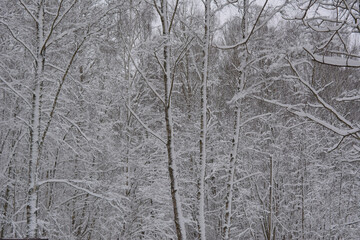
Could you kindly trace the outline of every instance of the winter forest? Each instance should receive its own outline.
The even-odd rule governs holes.
[[[359,239],[360,233],[360,0],[19,0],[0,0],[0,238],[44,238],[56,240],[198,239],[202,240],[261,239]]]

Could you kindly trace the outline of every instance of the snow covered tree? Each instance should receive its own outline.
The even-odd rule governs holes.
[[[131,0],[127,1],[57,0],[0,0],[0,180],[0,238],[103,239],[298,239],[355,239],[359,234],[359,117],[359,2],[355,0],[280,1],[178,0]]]
[[[21,153],[26,168],[22,165],[16,166],[22,169],[22,175],[27,175],[27,190],[22,184],[23,196],[27,201],[17,203],[21,206],[14,205],[21,213],[24,208],[26,212],[26,233],[18,229],[25,229],[20,223],[8,222],[15,236],[37,237],[46,234],[46,224],[40,220],[43,216],[43,192],[41,187],[47,185],[46,181],[54,176],[59,155],[62,145],[73,130],[82,133],[78,125],[67,116],[68,112],[64,107],[67,103],[63,96],[68,93],[67,83],[72,79],[71,73],[76,70],[74,66],[80,51],[89,38],[99,30],[96,25],[104,15],[104,11],[88,1],[19,1],[15,3],[8,1],[2,2],[3,7],[0,24],[8,42],[18,54],[7,54],[2,62],[1,77],[2,88],[22,102],[21,111],[11,116],[12,121],[23,125],[17,129],[23,129],[22,138],[27,139]],[[47,190],[46,194],[49,202],[45,204],[49,208],[51,204],[54,192]],[[11,172],[12,167],[6,163],[3,167]],[[7,126],[11,129],[12,125],[8,122]],[[21,184],[26,183],[21,178]],[[54,187],[51,183],[50,189]]]

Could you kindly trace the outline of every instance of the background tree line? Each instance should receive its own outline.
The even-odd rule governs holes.
[[[50,239],[337,239],[355,239],[360,235],[359,196],[360,184],[360,71],[359,39],[360,29],[360,3],[356,0],[301,0],[280,2],[243,0],[233,1],[155,0],[103,1],[81,0],[2,0],[0,4],[0,111],[0,238],[46,237]]]

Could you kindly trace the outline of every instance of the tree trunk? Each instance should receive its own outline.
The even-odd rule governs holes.
[[[273,160],[271,155],[270,157],[270,170],[269,187],[269,201],[268,218],[268,239],[271,240],[272,238],[272,210],[273,188]]]
[[[171,76],[171,66],[170,45],[169,47],[170,39],[170,27],[168,21],[168,16],[167,1],[161,1],[161,16],[160,16],[162,25],[163,35],[166,39],[163,49],[163,53],[164,57],[163,64],[165,71],[163,75],[163,79],[165,92],[164,105],[166,129],[167,137],[166,144],[168,159],[168,167],[170,182],[172,202],[173,205],[174,219],[175,226],[178,240],[186,240],[186,233],[184,219],[183,219],[181,203],[179,192],[177,174],[177,168],[174,156],[173,124],[172,113],[171,97],[173,80]]]
[[[239,106],[236,106],[236,114],[234,128],[234,133],[232,141],[232,150],[230,156],[230,164],[228,172],[227,191],[225,207],[225,221],[223,229],[224,235],[224,240],[228,240],[230,237],[231,214],[232,204],[233,187],[234,181],[235,167],[235,163],[237,155],[238,141],[239,138],[240,124],[241,111]]]
[[[200,240],[206,240],[206,235],[205,212],[205,185],[206,163],[206,147],[207,125],[207,89],[208,67],[209,48],[210,34],[210,6],[211,0],[206,0],[205,5],[205,21],[204,30],[205,42],[203,48],[202,84],[201,93],[201,120],[200,127],[201,125],[200,140],[200,178],[198,191],[199,205],[199,216],[198,218],[200,234]]]
[[[44,54],[45,52],[42,48],[44,34],[43,32],[44,2],[40,0],[38,11],[38,16],[36,25],[37,35],[37,52],[35,66],[34,90],[33,94],[32,105],[32,113],[30,135],[30,157],[29,161],[28,184],[27,215],[27,229],[26,236],[29,238],[36,238],[37,236],[38,223],[37,222],[37,204],[38,200],[37,189],[37,171],[38,163],[40,155],[40,129],[41,107],[41,94],[42,78],[44,67],[44,61],[45,59]]]
[[[237,156],[238,142],[240,131],[241,110],[240,106],[241,104],[241,100],[239,100],[234,104],[236,104],[235,109],[234,134],[232,140],[232,149],[230,155],[230,160],[228,173],[227,190],[226,200],[225,207],[225,221],[223,229],[224,240],[230,239],[231,217],[232,201],[234,180],[235,174],[235,163]],[[242,24],[243,39],[247,38],[247,29],[248,27],[247,14],[249,3],[248,5],[248,0],[244,0],[243,4],[243,9],[244,9],[243,13]],[[237,89],[239,93],[244,90],[246,79],[245,67],[242,70],[240,79],[237,83]],[[246,62],[247,58],[246,50],[244,50],[244,57],[243,61]],[[246,66],[244,63],[243,66]]]

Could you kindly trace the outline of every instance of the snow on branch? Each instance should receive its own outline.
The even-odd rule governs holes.
[[[234,180],[234,184],[235,184],[239,183],[251,177],[262,174],[262,172],[257,172],[250,174],[246,176],[236,180],[235,182]]]
[[[58,22],[57,21],[59,17],[63,2],[63,0],[61,0],[58,5],[58,10],[57,8],[56,14],[53,20],[50,28],[46,38],[45,37],[45,41],[42,44],[41,51],[45,51],[46,48],[48,44],[47,44],[51,37],[54,31],[56,26],[60,23],[62,19],[67,12],[65,12],[63,16],[62,16]],[[69,10],[70,10],[75,3],[74,1],[73,4]]]
[[[266,24],[270,19],[269,17],[266,22],[265,20],[258,28],[257,25],[268,2],[268,0],[266,0],[262,7],[250,32],[246,38],[239,42],[233,45],[229,46],[219,46],[215,45],[215,47],[223,50],[227,50],[236,48],[247,43],[254,32],[255,32],[260,28]],[[275,15],[275,14],[276,13],[272,14]],[[276,10],[275,12],[277,12]]]
[[[329,153],[337,149],[344,140],[346,136],[344,136],[339,140],[341,141],[339,141],[335,144],[334,145],[334,146],[328,149],[328,153]]]
[[[329,104],[319,95],[319,91],[315,90],[308,82],[303,79],[302,78],[296,69],[293,65],[289,59],[288,61],[289,65],[296,75],[298,80],[310,90],[320,104],[327,110],[332,114],[341,122],[348,126],[351,129],[355,130],[357,129],[358,130],[352,133],[353,134],[354,134],[357,139],[360,139],[360,137],[359,128],[356,127],[348,120],[334,108]],[[344,134],[339,134],[341,135],[345,136],[348,134],[343,135]],[[312,118],[307,117],[310,119]]]
[[[25,10],[31,17],[36,23],[39,23],[39,20],[38,19],[24,3],[22,0],[19,0],[20,4],[24,7]]]
[[[20,93],[8,82],[0,76],[0,80],[5,83],[6,87],[7,85],[8,87],[9,88],[19,97],[30,107],[31,107],[31,105],[24,96]]]
[[[322,64],[331,65],[329,66],[343,67],[360,68],[360,60],[358,60],[350,59],[348,55],[346,58],[334,56],[327,56],[315,54],[310,52],[308,49],[304,48],[304,49],[311,57],[314,61]],[[347,55],[345,52],[344,55]]]
[[[354,147],[353,145],[354,149],[360,153],[360,146],[358,146],[354,145]]]
[[[87,36],[85,36],[82,41],[78,44],[74,52],[73,53],[71,58],[64,73],[62,77],[59,85],[55,94],[52,105],[50,115],[49,113],[49,118],[45,126],[45,128],[42,135],[40,144],[40,148],[42,148],[44,142],[55,112],[59,96],[61,92],[63,85],[64,84],[71,67],[77,54],[87,38]]]
[[[360,101],[360,89],[358,89],[355,87],[356,88],[349,91],[343,93],[338,97],[335,100],[339,102],[353,102]]]
[[[120,195],[116,194],[116,196],[109,197],[102,194],[96,193],[84,187],[79,186],[75,183],[86,183],[87,181],[74,180],[62,179],[46,179],[48,180],[39,181],[37,184],[38,188],[39,187],[42,185],[50,183],[59,183],[67,185],[73,188],[84,192],[94,197],[108,201],[111,205],[121,211],[123,211],[118,207],[120,206],[114,206],[114,203],[119,203],[119,199],[120,199],[124,198]]]
[[[300,117],[302,117],[307,118],[316,123],[332,131],[341,136],[352,136],[356,138],[356,139],[360,139],[360,137],[358,136],[360,132],[360,128],[356,127],[354,127],[350,129],[345,129],[337,127],[315,116],[300,109],[297,109],[294,105],[281,103],[275,100],[271,100],[263,98],[257,97],[255,97],[255,98],[266,102],[272,104],[285,108],[290,112]]]
[[[26,45],[25,42],[24,42],[16,36],[12,29],[8,26],[8,24],[0,20],[0,23],[4,25],[9,31],[12,37],[18,42],[28,51],[35,61],[37,60],[37,57],[36,56],[29,46]]]
[[[242,127],[249,122],[250,122],[256,119],[265,117],[270,116],[271,116],[271,113],[264,113],[266,114],[262,114],[254,116],[248,119],[241,123],[240,124],[239,126]]]
[[[133,63],[134,66],[146,83],[150,89],[155,95],[162,103],[164,106],[165,104],[165,103],[163,99],[153,86],[152,86],[150,82],[143,71],[139,68],[132,56],[131,53],[125,45],[125,47],[128,52],[130,58]],[[160,64],[162,68],[164,67]]]
[[[130,112],[143,127],[151,134],[163,143],[166,144],[166,141],[160,136],[150,129],[137,115],[131,108],[132,107],[128,106],[125,102],[126,109],[127,108]]]
[[[353,96],[345,97],[337,98],[336,101],[360,101],[360,95],[355,95],[357,96]]]
[[[77,129],[80,134],[85,140],[89,142],[89,140],[86,135],[76,123],[70,119],[63,115],[59,113],[57,115],[61,117],[68,122]]]
[[[231,100],[227,101],[227,105],[228,104],[230,105],[235,103],[239,100],[241,100],[259,91],[255,88],[260,84],[256,84],[256,86],[252,86],[244,90],[236,92]],[[263,82],[262,80],[261,83]]]
[[[303,111],[293,111],[293,113],[301,117],[305,117],[322,126],[342,136],[347,136],[355,134],[360,132],[360,130],[359,128],[347,129],[341,129],[332,125],[329,123],[310,114]]]

